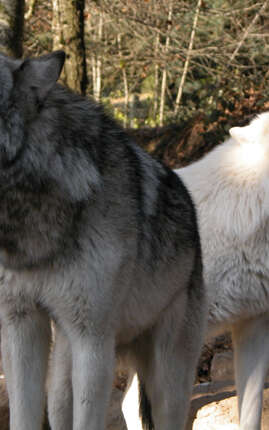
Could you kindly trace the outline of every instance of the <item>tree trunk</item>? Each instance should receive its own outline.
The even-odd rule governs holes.
[[[200,9],[202,4],[202,0],[198,0],[195,12],[191,35],[186,58],[184,66],[183,72],[179,86],[176,100],[174,114],[177,115],[179,108],[183,91],[183,89],[187,74],[191,55],[196,31],[198,20]]]
[[[160,126],[163,126],[164,111],[165,101],[166,84],[167,78],[167,71],[166,66],[163,71],[162,77],[161,90],[160,101],[160,105],[159,122]]]
[[[95,53],[94,55],[93,53],[91,57],[92,73],[92,79],[93,93],[93,97],[96,98],[97,79],[96,77],[97,75],[96,58]]]
[[[160,114],[159,112],[160,118],[159,120],[160,126],[163,126],[164,112],[165,101],[165,97],[167,78],[167,66],[165,65],[163,70],[161,87],[160,106]],[[170,38],[169,33],[171,28],[171,24],[173,11],[173,2],[171,1],[169,6],[168,17],[168,21],[167,19],[168,24],[167,29],[167,34],[165,46],[164,51],[166,55],[167,53],[169,48],[170,42]]]
[[[93,96],[95,100],[99,102],[101,100],[102,80],[102,72],[103,56],[102,51],[99,50],[102,45],[104,25],[104,14],[99,10],[94,8],[90,8],[91,21],[91,25],[86,29],[87,35],[91,38],[90,42],[94,48],[90,51],[90,55],[92,72],[92,80]],[[88,9],[89,11],[89,4]]]
[[[159,93],[159,70],[158,59],[160,40],[160,36],[161,35],[157,34],[155,42],[155,59],[156,63],[154,69],[154,93],[153,112],[153,116],[155,121],[156,121],[158,105]]]
[[[101,93],[102,73],[102,56],[98,53],[95,58],[95,79],[94,94],[94,98],[99,102],[101,99]],[[99,16],[98,31],[97,37],[98,39],[98,43],[100,47],[101,43],[103,35],[103,15],[101,12]]]
[[[117,39],[119,52],[119,56],[121,60],[121,67],[123,80],[124,88],[124,119],[123,124],[125,128],[126,128],[128,124],[128,120],[129,108],[128,110],[129,102],[129,96],[128,79],[126,70],[125,63],[122,53],[121,40],[121,34],[118,34]]]
[[[129,96],[128,81],[127,74],[125,66],[122,70],[123,79],[124,87],[124,120],[123,124],[125,128],[127,127],[128,123],[128,119],[129,111],[128,106],[129,108]]]
[[[24,13],[24,0],[0,0],[0,51],[8,55],[18,57],[22,56],[23,46],[23,35]]]
[[[53,50],[62,49],[66,52],[66,59],[62,75],[62,79],[67,86],[75,91],[85,93],[87,80],[84,39],[84,0],[52,0],[53,8],[52,30],[53,34]]]

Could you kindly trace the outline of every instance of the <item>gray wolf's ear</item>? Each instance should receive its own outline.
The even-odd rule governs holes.
[[[45,55],[35,58],[26,59],[15,72],[15,80],[19,86],[24,86],[25,88],[35,90],[40,101],[42,101],[47,95],[50,90],[56,83],[61,73],[64,64],[65,58],[65,53],[62,51],[56,51],[49,54]]]

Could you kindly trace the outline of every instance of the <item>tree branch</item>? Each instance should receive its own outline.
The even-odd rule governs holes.
[[[202,0],[198,0],[196,8],[195,13],[192,30],[188,49],[186,58],[182,75],[178,90],[176,101],[175,105],[174,114],[177,115],[182,95],[183,92],[183,88],[187,74],[191,55],[192,50],[197,26],[199,14],[202,2]]]
[[[251,29],[254,25],[262,13],[266,8],[268,4],[269,1],[267,0],[266,0],[263,5],[260,9],[256,14],[251,22],[243,34],[243,35],[236,48],[230,58],[228,64],[229,66],[238,53],[249,33],[250,33]]]
[[[31,18],[34,12],[35,7],[36,3],[36,0],[29,0],[29,4],[28,9],[24,16],[25,20],[27,20]]]

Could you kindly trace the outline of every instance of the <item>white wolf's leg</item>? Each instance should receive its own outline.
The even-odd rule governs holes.
[[[73,410],[73,403],[71,375],[72,371],[71,354],[71,348],[68,339],[60,329],[59,327],[55,327],[55,339],[50,366],[50,370],[48,392],[48,413],[50,426],[52,430],[72,430]]]
[[[104,430],[106,417],[111,393],[114,374],[115,360],[114,340],[110,338],[105,340],[103,336],[85,336],[76,334],[74,337],[72,336],[71,344],[72,350],[72,373],[73,395],[73,430]]]
[[[10,430],[40,430],[42,425],[45,402],[45,383],[48,359],[50,335],[50,327],[48,317],[41,313],[33,313],[35,314],[14,315],[12,321],[2,321],[1,338],[3,362],[3,367],[6,375],[10,409]]]
[[[239,409],[240,425],[240,429],[245,430],[260,430],[261,426],[261,421],[263,394],[263,389],[267,370],[269,363],[269,314],[234,325],[232,332],[235,352],[235,370]]]

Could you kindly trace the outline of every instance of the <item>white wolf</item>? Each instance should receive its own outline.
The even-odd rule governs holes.
[[[254,119],[248,126],[230,128],[231,137],[200,160],[176,172],[183,180],[191,193],[197,208],[204,264],[204,276],[208,288],[210,304],[208,333],[209,337],[231,329],[235,354],[235,373],[239,407],[240,430],[259,430],[261,425],[263,389],[269,362],[269,112],[265,112]]]

